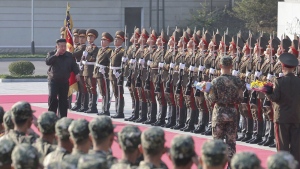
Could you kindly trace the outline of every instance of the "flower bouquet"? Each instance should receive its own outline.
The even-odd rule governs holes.
[[[271,90],[272,88],[273,90],[273,84],[270,82],[264,82],[257,80],[252,82],[251,81],[250,87],[252,90],[260,92],[267,92]]]
[[[204,92],[209,92],[211,85],[211,83],[209,82],[204,81],[200,82],[195,81],[193,86],[197,89]]]

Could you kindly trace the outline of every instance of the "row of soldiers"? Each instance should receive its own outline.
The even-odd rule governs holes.
[[[130,125],[123,127],[118,134],[115,133],[115,128],[110,117],[102,115],[91,120],[90,122],[84,119],[78,119],[74,120],[66,117],[59,119],[54,112],[44,112],[34,121],[34,112],[31,108],[30,104],[26,102],[18,102],[12,106],[11,110],[5,112],[0,105],[0,128],[1,132],[0,139],[0,168],[5,169],[38,169],[44,168],[47,169],[109,169],[124,169],[137,168],[141,169],[168,168],[161,158],[166,152],[169,156],[174,168],[190,168],[195,164],[198,168],[209,169],[207,168],[223,169],[226,165],[228,160],[228,149],[226,144],[221,140],[213,140],[205,142],[202,147],[200,159],[195,151],[195,144],[193,138],[187,135],[178,135],[173,138],[171,143],[170,148],[165,147],[165,135],[162,128],[154,127],[147,129],[142,132],[138,127]],[[246,168],[253,169],[261,168],[261,162],[255,153],[247,152],[242,152],[235,155],[232,159],[230,164],[232,169],[242,169]],[[269,169],[297,169],[298,163],[289,152],[280,152],[269,157],[267,164]],[[115,140],[115,135],[122,152],[122,158],[119,160],[113,156],[112,145]],[[33,120],[41,135],[35,135],[28,131],[31,126]]]
[[[115,106],[116,114],[111,118],[124,118],[124,99],[123,95],[124,89],[123,78],[128,78],[125,86],[129,89],[132,102],[132,115],[124,120],[190,132],[211,135],[212,131],[211,123],[212,117],[213,103],[206,98],[203,93],[193,87],[194,81],[210,81],[221,74],[219,65],[221,57],[227,55],[231,56],[233,60],[233,65],[232,75],[240,77],[244,83],[244,99],[241,104],[235,105],[242,118],[241,130],[244,135],[236,140],[254,144],[275,147],[272,103],[266,99],[264,94],[250,89],[250,83],[256,80],[268,81],[272,82],[275,77],[283,76],[278,56],[284,52],[291,52],[298,58],[298,36],[292,40],[286,35],[281,40],[271,35],[269,41],[261,35],[255,39],[250,32],[248,37],[242,37],[240,33],[231,38],[226,32],[222,36],[218,31],[211,35],[208,31],[192,30],[188,28],[184,30],[176,29],[170,37],[163,30],[159,35],[152,29],[149,34],[146,29],[141,30],[137,27],[130,39],[132,45],[127,48],[126,33],[122,31],[117,31],[114,38],[107,32],[102,32],[100,49],[93,43],[98,36],[98,32],[93,29],[85,30],[73,29],[75,49],[73,55],[82,71],[82,79],[79,84],[80,90],[75,105],[72,109],[79,112],[94,113],[101,115],[110,115],[110,105],[111,101],[110,88],[111,83],[116,102]],[[102,97],[102,111],[98,113],[97,106],[97,93],[96,89],[97,83]],[[115,49],[113,50],[108,46],[114,41]],[[121,47],[125,41],[125,50]],[[295,74],[299,75],[298,68]],[[239,126],[240,117],[237,122]]]

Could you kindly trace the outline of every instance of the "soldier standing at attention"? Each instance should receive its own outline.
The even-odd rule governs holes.
[[[94,43],[98,36],[98,32],[94,29],[88,29],[86,33],[87,34],[87,38],[88,44],[85,51],[83,54],[84,58],[83,58],[82,62],[84,66],[83,73],[85,84],[89,95],[89,99],[88,110],[84,112],[86,113],[98,113],[97,106],[97,92],[96,88],[97,82],[95,78],[93,77],[94,67],[96,59],[97,54],[99,49],[98,48]]]
[[[105,32],[102,33],[101,44],[102,48],[100,49],[99,49],[96,60],[96,65],[94,69],[94,73],[93,74],[94,78],[97,78],[98,85],[100,93],[102,97],[102,109],[101,113],[98,113],[98,115],[106,115],[110,116],[110,111],[109,113],[110,105],[110,85],[108,77],[109,66],[110,62],[110,58],[112,51],[112,50],[109,46],[110,43],[113,42],[113,38],[109,33]]]
[[[61,27],[60,30],[60,38],[64,39],[65,37],[65,27]]]
[[[237,109],[235,108],[235,104],[239,104],[243,99],[243,84],[239,78],[231,75],[232,63],[232,59],[229,55],[221,58],[220,62],[220,66],[222,74],[211,82],[211,86],[208,93],[205,93],[206,97],[213,103],[215,103],[213,111],[212,120],[212,131],[213,139],[226,139],[226,143],[228,144],[229,148],[229,159],[235,154],[236,150],[237,121],[238,115]]]
[[[300,78],[295,76],[293,72],[294,72],[296,66],[298,66],[298,59],[292,54],[288,53],[284,53],[280,55],[279,59],[282,65],[282,71],[284,76],[277,78],[274,83],[274,87],[266,91],[266,95],[270,101],[274,103],[274,115],[275,135],[277,152],[281,150],[290,152],[294,156],[296,160],[300,163],[300,148],[299,144],[300,136],[300,106],[299,102],[300,96],[300,91],[298,88],[300,85]]]
[[[122,31],[116,31],[114,42],[115,48],[112,52],[110,57],[111,61],[110,63],[109,78],[111,82],[112,87],[114,96],[115,96],[115,101],[116,115],[110,117],[115,118],[124,118],[124,99],[123,95],[124,93],[123,84],[122,86],[118,86],[118,79],[119,77],[124,75],[121,73],[122,69],[122,61],[125,65],[125,58],[123,61],[124,55],[124,50],[122,47],[123,42],[125,42],[125,33]]]
[[[4,114],[5,113],[3,107],[0,106],[0,137],[4,135],[5,133],[5,129],[3,124]]]
[[[9,139],[3,139],[1,140],[0,141],[0,168],[3,169],[11,169],[12,160],[11,159],[11,155],[14,148],[16,144]]]

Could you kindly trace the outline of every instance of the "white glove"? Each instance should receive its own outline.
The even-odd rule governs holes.
[[[83,70],[83,65],[81,65],[79,66],[80,70]]]
[[[175,64],[174,63],[170,63],[170,68],[174,68],[175,66]]]
[[[274,75],[272,75],[268,73],[267,78],[267,80],[272,80],[272,79]]]
[[[204,92],[208,92],[207,93],[209,92],[211,87],[211,83],[210,82],[206,82],[206,88]]]
[[[159,68],[163,68],[164,64],[165,63],[160,62],[158,65]]]
[[[139,64],[143,65],[145,62],[145,60],[141,58],[140,60],[139,58]]]
[[[214,74],[215,69],[211,68],[210,67],[209,72],[210,74]]]
[[[100,73],[105,74],[105,70],[102,68],[100,68],[99,71]]]
[[[246,83],[246,86],[247,90],[251,90],[250,84],[248,83]]]
[[[82,54],[85,58],[88,54],[88,52],[87,51],[83,51],[83,54]]]
[[[134,59],[130,59],[130,63],[133,64],[137,61]]]
[[[148,66],[150,66],[152,62],[151,60],[148,60],[147,63]]]
[[[255,77],[260,77],[262,73],[261,71],[255,71]]]
[[[190,66],[189,69],[190,71],[194,71],[194,66]]]
[[[247,71],[246,73],[246,77],[248,77],[249,76],[251,72]]]
[[[184,69],[185,68],[185,64],[180,63],[179,67],[180,69]]]
[[[279,73],[279,77],[281,77],[285,75],[283,73]]]
[[[200,64],[199,69],[199,71],[203,72],[205,70],[205,66],[201,66]]]
[[[84,65],[87,65],[87,62],[86,61],[82,61],[83,66]]]
[[[126,62],[128,58],[123,56],[122,58],[122,62]]]
[[[120,73],[119,72],[115,72],[115,74],[114,74],[117,79],[120,75]]]
[[[239,76],[240,73],[238,72],[240,71],[234,70],[232,72],[233,77],[234,76]]]

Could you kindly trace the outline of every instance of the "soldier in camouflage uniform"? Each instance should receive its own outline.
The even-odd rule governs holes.
[[[191,168],[193,164],[193,158],[196,157],[194,142],[193,138],[191,136],[187,135],[178,135],[174,137],[171,143],[170,152],[169,156],[172,161],[173,165],[179,168],[180,167],[187,168]]]
[[[97,55],[99,49],[94,43],[94,42],[98,37],[98,32],[94,29],[88,29],[86,32],[88,44],[86,47],[85,51],[83,53],[83,58],[81,62],[84,66],[83,67],[83,71],[84,81],[89,95],[89,99],[88,110],[85,111],[85,113],[98,113],[97,106],[97,101],[98,103],[97,96],[97,89],[96,91],[97,80],[93,77],[94,67]]]
[[[63,161],[56,161],[51,163],[46,167],[43,169],[76,169],[77,167],[77,165],[75,166],[67,162]]]
[[[11,162],[12,164],[11,155],[13,150],[15,146],[15,143],[13,142],[9,139],[3,139],[1,140],[0,141],[0,168],[3,169],[11,169]]]
[[[0,138],[6,138],[10,139],[17,144],[22,143],[27,143],[31,144],[35,142],[36,138],[35,136],[29,135],[28,136],[26,135],[31,126],[33,119],[33,112],[36,112],[32,110],[30,104],[27,102],[18,102],[14,104],[11,109],[12,116],[12,120],[14,124],[14,130],[9,130],[7,134]]]
[[[231,161],[231,168],[234,169],[261,169],[261,162],[255,153],[249,152],[241,152],[234,155]]]
[[[38,169],[41,167],[39,163],[39,157],[38,152],[35,147],[27,143],[22,143],[18,145],[17,145],[12,152],[12,165],[14,168],[15,169]]]
[[[68,130],[70,134],[70,137],[74,145],[74,147],[71,154],[65,156],[64,161],[65,161],[75,166],[77,166],[79,158],[85,154],[87,154],[91,146],[89,138],[89,130],[88,126],[89,122],[87,120],[83,119],[73,120],[68,129]]]
[[[159,168],[166,169],[168,168],[164,162],[160,160],[165,151],[165,146],[164,148],[165,140],[165,136],[164,132],[161,128],[157,127],[153,127],[146,130],[142,133],[141,140],[141,147],[144,157],[145,160],[140,162],[138,169],[150,169]],[[153,159],[157,159],[160,161],[155,160]],[[151,158],[155,156],[156,158]],[[157,157],[161,157],[159,158],[158,159]]]
[[[280,151],[275,154],[272,155],[267,158],[267,165],[268,169],[295,169],[299,168],[299,164],[289,152],[284,151]]]
[[[73,52],[73,56],[75,59],[80,71],[80,81],[76,84],[78,84],[78,91],[75,104],[72,108],[71,110],[79,112],[83,112],[87,110],[88,110],[88,95],[86,86],[84,82],[83,70],[83,66],[81,62],[83,54],[83,53],[86,49],[86,40],[87,42],[86,30],[84,29],[82,29],[78,31],[79,37],[79,45],[77,45]]]
[[[113,38],[109,33],[105,32],[102,33],[101,44],[102,48],[100,49],[99,49],[96,60],[96,64],[94,70],[93,76],[97,79],[99,90],[102,97],[102,111],[97,115],[106,115],[110,116],[110,110],[109,112],[110,106],[110,101],[111,103],[110,96],[110,83],[108,77],[109,66],[110,62],[110,58],[112,51],[112,50],[109,46],[110,43],[113,42]]]
[[[46,156],[44,159],[43,165],[46,167],[47,166],[51,163],[57,161],[63,161],[66,155],[71,153],[73,146],[73,145],[70,141],[70,134],[68,130],[68,128],[73,120],[69,118],[65,117],[63,117],[56,122],[55,127],[55,131],[57,139],[57,144],[58,142],[57,148]]]
[[[110,169],[110,167],[108,167],[108,163],[107,159],[100,155],[96,155],[88,154],[83,156],[79,159],[77,168],[80,169]]]
[[[56,145],[54,145],[55,137],[55,125],[58,119],[58,118],[54,112],[48,111],[50,112],[45,112],[40,115],[38,119],[38,128],[41,134],[41,138],[37,139],[35,143],[33,145],[37,150],[39,154],[39,160],[42,165],[45,156],[56,149]]]
[[[117,159],[112,155],[111,148],[114,139],[114,126],[113,126],[111,118],[107,116],[102,115],[91,120],[89,124],[89,128],[90,134],[92,138],[93,148],[89,153],[90,154],[95,156],[95,158],[99,158],[99,157],[107,159],[107,163],[109,168],[115,163],[117,162]]]
[[[225,166],[228,160],[228,148],[226,144],[221,140],[209,140],[211,141],[206,141],[202,146],[201,155],[199,160],[201,165],[203,169],[206,169],[210,167],[217,169],[224,169]]]
[[[232,58],[230,56],[226,56],[221,58],[220,65],[222,73],[219,77],[215,78],[211,83],[210,89],[208,93],[205,92],[206,97],[210,102],[215,104],[213,111],[212,122],[212,133],[214,139],[226,139],[226,143],[228,144],[230,153],[229,155],[230,159],[236,151],[237,119],[238,114],[234,104],[239,104],[243,98],[242,83],[240,79],[236,77],[231,75],[232,62]]]
[[[141,143],[141,132],[139,128],[135,126],[125,126],[118,134],[118,138],[119,144],[122,150],[122,159],[119,160],[118,163],[114,164],[111,168],[112,169],[125,169],[136,168],[139,164],[138,158],[139,158],[141,154],[140,153],[138,147]]]
[[[8,110],[4,115],[3,119],[3,123],[5,130],[5,134],[9,132],[9,130],[13,130],[14,129],[14,125],[12,121],[12,114],[11,110]]]
[[[3,122],[5,112],[3,108],[3,107],[0,106],[0,137],[1,137],[5,134],[5,130]]]

